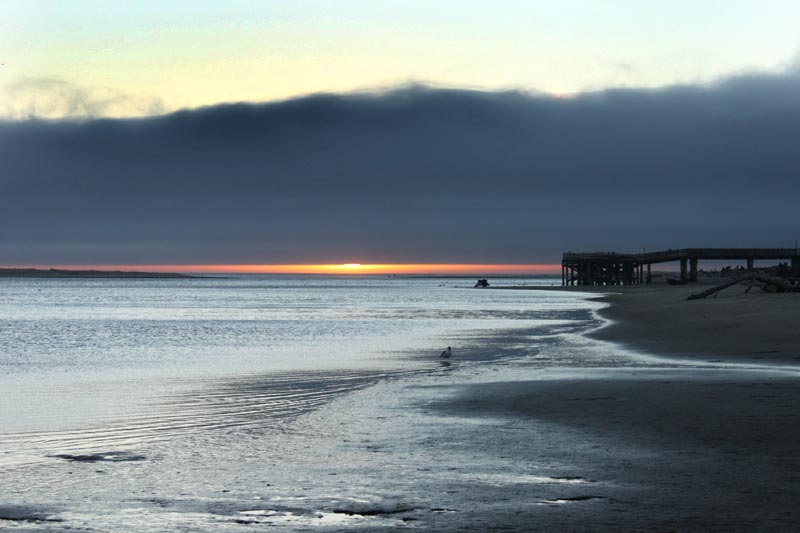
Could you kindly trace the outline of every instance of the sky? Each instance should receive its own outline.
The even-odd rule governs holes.
[[[117,116],[140,115],[227,102],[285,99],[315,92],[338,92],[389,87],[410,82],[494,90],[517,89],[561,94],[615,87],[649,87],[704,82],[745,70],[781,69],[797,61],[800,7],[796,1],[688,0],[573,1],[377,0],[228,0],[219,3],[194,0],[127,1],[119,0],[3,0],[0,4],[1,113],[13,117],[95,114]]]
[[[800,129],[799,4],[795,2],[610,2],[516,2],[310,1],[148,2],[3,0],[0,9],[0,261],[4,265],[212,265],[377,263],[382,264],[537,264],[558,262],[562,251],[603,250],[633,251],[696,246],[793,246],[800,233],[800,222],[792,214],[800,191],[796,142]]]

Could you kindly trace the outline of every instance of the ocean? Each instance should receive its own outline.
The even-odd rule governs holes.
[[[602,305],[574,292],[473,289],[474,280],[442,278],[242,276],[187,279],[0,279],[0,517],[19,528],[47,525],[104,530],[227,529],[258,522],[287,527],[387,527],[400,524],[396,501],[381,492],[398,486],[380,472],[404,472],[404,501],[420,497],[414,486],[442,461],[406,450],[408,465],[365,465],[387,443],[425,438],[426,431],[437,432],[419,407],[441,392],[440,385],[485,380],[490,374],[512,379],[597,367],[632,364],[631,356],[598,348],[579,334],[602,324],[593,312]],[[495,285],[553,285],[554,278],[496,280]],[[454,353],[448,361],[438,356],[449,345]],[[355,512],[364,504],[381,512]]]

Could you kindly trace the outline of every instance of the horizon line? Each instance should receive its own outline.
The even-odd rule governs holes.
[[[472,274],[479,275],[502,274],[555,274],[560,272],[561,264],[493,264],[489,263],[475,264],[427,264],[423,263],[405,264],[395,264],[343,263],[341,264],[145,264],[141,265],[119,264],[92,265],[80,264],[33,264],[4,266],[0,265],[0,268],[25,268],[68,270],[125,271],[198,274],[284,274],[375,275],[398,274],[421,275]]]

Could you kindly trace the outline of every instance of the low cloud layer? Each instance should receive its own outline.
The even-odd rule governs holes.
[[[52,119],[63,119],[83,120],[103,117],[114,117],[138,115],[151,115],[163,113],[163,105],[160,99],[134,96],[112,89],[83,87],[58,78],[26,78],[6,85],[0,88],[0,101],[6,102],[0,108],[0,118],[11,120]]]
[[[800,195],[800,73],[742,75],[707,86],[683,86],[654,90],[613,90],[583,94],[567,99],[513,92],[484,92],[408,87],[377,94],[317,95],[276,103],[222,105],[142,119],[0,121],[0,255],[3,263],[139,263],[520,262],[556,262],[565,250],[634,250],[692,246],[793,246],[800,233],[796,204]]]

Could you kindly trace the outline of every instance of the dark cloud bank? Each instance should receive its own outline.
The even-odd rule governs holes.
[[[316,95],[278,103],[222,105],[144,119],[0,122],[0,264],[22,263],[417,262],[556,262],[564,250],[608,249],[631,250],[692,246],[793,246],[800,233],[800,74],[743,75],[703,87],[684,86],[655,90],[610,90],[563,99],[512,92],[480,92],[409,87],[378,94]]]

